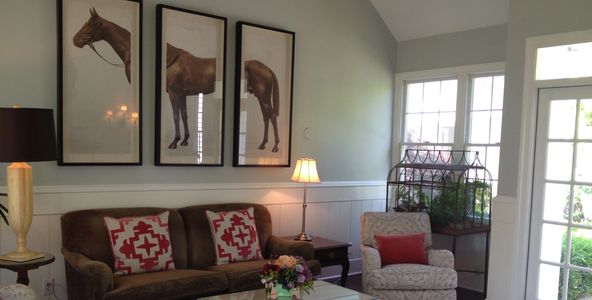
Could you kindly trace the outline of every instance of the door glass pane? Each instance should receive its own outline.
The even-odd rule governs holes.
[[[571,177],[573,149],[573,143],[557,142],[548,143],[546,164],[547,168],[546,173],[546,178],[549,180],[555,180],[570,181]]]
[[[571,228],[571,239],[570,264],[583,267],[592,268],[592,230],[580,228]],[[592,280],[588,283],[592,284]]]
[[[482,143],[489,143],[489,125],[490,111],[479,111],[477,112],[471,112],[471,130],[470,139],[471,143],[477,144]]]
[[[581,182],[588,182],[592,183],[592,143],[578,143],[577,148],[577,156],[576,169],[575,180]]]
[[[578,130],[578,138],[583,139],[592,139],[592,100],[580,100],[580,112]]]
[[[579,224],[592,225],[592,186],[576,185],[574,187],[573,222]],[[590,245],[592,246],[592,241]],[[592,248],[590,249],[592,252]]]
[[[545,189],[544,208],[544,220],[560,222],[564,222],[567,223],[569,219],[569,215],[570,185],[564,184],[546,183]]]
[[[574,139],[575,120],[577,100],[557,100],[555,101],[551,101],[550,108],[549,133],[548,137],[552,139]]]
[[[592,273],[576,270],[570,270],[569,274],[568,293],[568,300],[586,300],[591,299],[592,295]]]
[[[493,91],[492,104],[492,109],[501,109],[503,108],[503,104],[504,84],[505,76],[501,75],[499,76],[495,76],[494,79]]]
[[[540,258],[545,261],[558,263],[562,262],[565,258],[563,254],[562,248],[563,242],[566,236],[567,231],[567,227],[558,225],[548,224],[543,224],[542,230],[541,249],[541,254]]]
[[[473,79],[473,97],[472,110],[489,110],[491,107],[492,85],[492,79],[491,75],[486,77],[479,77]]]
[[[540,264],[539,273],[538,299],[545,300],[554,300],[561,299],[559,292],[560,285],[562,281],[562,275],[559,267],[554,266],[545,264]]]
[[[407,92],[406,112],[409,113],[421,112],[423,95],[423,83],[413,83],[407,85],[407,89],[406,94]]]
[[[566,78],[574,78],[592,76],[592,60],[589,58],[592,57],[592,42],[575,44],[547,47],[537,49],[536,76],[536,80],[542,80]]]

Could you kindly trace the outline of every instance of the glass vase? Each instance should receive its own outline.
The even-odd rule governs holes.
[[[278,295],[278,297],[292,297],[292,289],[283,288],[285,287],[281,284],[276,284],[276,288]]]

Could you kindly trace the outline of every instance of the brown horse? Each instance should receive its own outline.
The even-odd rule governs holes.
[[[256,60],[250,60],[245,62],[245,71],[247,82],[247,91],[256,96],[259,102],[262,114],[264,125],[264,134],[263,139],[258,149],[263,150],[268,140],[268,136],[269,122],[271,121],[274,132],[275,143],[272,152],[278,152],[279,136],[277,124],[277,119],[279,116],[279,94],[278,81],[273,71],[264,64]]]
[[[100,57],[108,63],[112,65],[125,67],[125,72],[128,82],[131,83],[131,75],[130,64],[131,60],[130,55],[130,32],[114,23],[107,20],[98,15],[96,9],[92,8],[90,11],[90,17],[88,20],[76,34],[73,38],[73,42],[74,46],[81,48],[87,45]],[[109,62],[98,53],[93,43],[102,40],[106,41],[114,50],[123,62],[123,65],[119,65]]]
[[[166,80],[166,88],[172,106],[175,128],[175,137],[168,148],[173,149],[177,148],[177,143],[180,139],[179,116],[181,116],[185,134],[181,146],[188,146],[187,142],[190,135],[187,120],[187,115],[186,96],[202,94],[205,95],[215,92],[216,68],[216,58],[203,58],[197,57],[182,49],[173,46],[167,43]]]

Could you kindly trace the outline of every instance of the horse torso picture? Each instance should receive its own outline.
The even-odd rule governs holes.
[[[90,11],[90,17],[88,20],[74,36],[73,41],[74,46],[81,48],[87,45],[102,59],[112,65],[126,68],[125,69],[125,73],[128,83],[131,83],[131,71],[130,67],[131,59],[131,35],[129,31],[114,23],[105,19],[98,14],[96,9],[92,8]],[[110,45],[122,61],[122,64],[118,64],[110,62],[103,57],[96,49],[93,43],[104,40]]]
[[[263,138],[261,143],[257,149],[264,150],[268,141],[269,121],[273,125],[275,142],[271,152],[279,152],[279,142],[280,142],[277,119],[279,117],[280,105],[278,81],[276,75],[271,69],[261,62],[257,60],[249,60],[245,62],[245,75],[247,83],[247,92],[251,93],[257,98],[260,105],[264,127]]]
[[[176,149],[180,137],[179,118],[181,117],[184,129],[184,138],[180,146],[187,146],[189,137],[190,136],[187,118],[187,112],[186,97],[200,94],[207,95],[215,92],[216,70],[216,58],[203,58],[197,57],[182,49],[173,46],[167,43],[166,54],[166,90],[169,95],[170,102],[172,107],[175,130],[175,136],[168,149]]]

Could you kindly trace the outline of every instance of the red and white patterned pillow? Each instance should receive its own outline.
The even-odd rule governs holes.
[[[114,275],[127,275],[165,270],[175,270],[168,227],[168,223],[169,211],[157,215],[137,217],[130,217],[118,218],[104,217],[104,221],[107,227],[115,260]]]
[[[216,264],[219,265],[242,261],[257,260],[262,258],[254,216],[254,210],[252,206],[250,208],[243,210],[219,212],[205,211],[209,221],[216,252]]]

